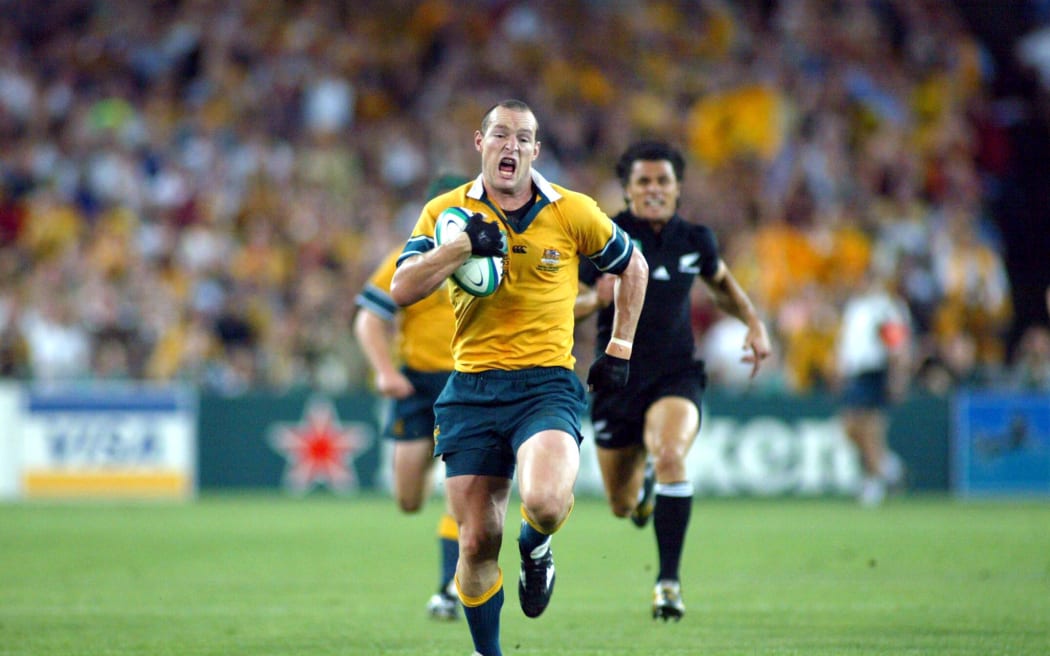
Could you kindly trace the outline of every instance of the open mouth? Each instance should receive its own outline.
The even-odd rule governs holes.
[[[513,175],[516,170],[517,164],[513,158],[508,157],[500,160],[498,169],[501,174],[509,175]]]

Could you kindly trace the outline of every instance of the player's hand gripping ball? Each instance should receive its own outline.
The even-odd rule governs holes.
[[[450,207],[441,212],[438,217],[435,229],[435,241],[439,246],[452,240],[462,232],[466,232],[471,242],[472,254],[452,275],[453,281],[466,292],[474,296],[482,297],[492,295],[499,286],[503,275],[503,256],[506,251],[505,238],[497,223],[486,221],[482,214],[460,207]]]
[[[602,353],[595,360],[590,367],[587,378],[587,384],[593,391],[611,391],[624,388],[628,382],[629,374],[629,360]]]
[[[473,255],[485,257],[499,257],[506,253],[504,236],[497,224],[486,221],[481,213],[474,213],[469,219],[464,229],[470,241]]]

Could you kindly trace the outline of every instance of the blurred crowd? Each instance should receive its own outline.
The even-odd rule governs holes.
[[[834,386],[833,346],[842,305],[866,274],[880,276],[905,299],[914,316],[917,383],[942,393],[967,382],[1050,388],[1050,334],[1034,328],[1013,354],[1004,342],[1014,314],[999,229],[989,210],[1009,155],[1004,126],[990,107],[988,55],[947,1],[929,0],[459,1],[186,0],[6,2],[0,3],[0,377],[21,379],[136,379],[189,381],[225,393],[306,385],[336,391],[367,385],[367,367],[349,330],[356,294],[378,260],[411,231],[429,181],[443,172],[475,173],[479,162],[471,140],[485,109],[504,97],[522,98],[536,109],[543,149],[536,167],[555,182],[592,194],[610,215],[623,205],[612,165],[625,146],[639,137],[665,137],[688,152],[682,214],[715,228],[727,262],[769,320],[781,359],[760,385],[804,393]],[[715,377],[733,385],[740,345],[707,300],[697,296],[696,331]],[[591,347],[582,329],[578,353],[585,362]]]

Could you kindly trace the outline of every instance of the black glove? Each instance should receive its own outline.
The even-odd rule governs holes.
[[[590,367],[587,378],[587,384],[592,390],[601,391],[610,391],[624,388],[628,382],[629,372],[629,360],[613,356],[603,353],[597,357]]]
[[[503,240],[503,235],[496,223],[485,221],[481,213],[474,213],[468,221],[464,229],[470,240],[472,254],[480,256],[502,256],[506,252]]]

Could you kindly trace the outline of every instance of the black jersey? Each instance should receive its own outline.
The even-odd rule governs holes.
[[[632,351],[631,364],[631,378],[642,378],[692,366],[695,346],[691,322],[690,295],[692,284],[697,276],[711,277],[717,272],[719,257],[717,240],[712,230],[706,226],[689,223],[676,214],[658,234],[652,230],[649,222],[638,220],[626,209],[613,219],[627,234],[645,257],[650,269],[644,305],[638,323]],[[611,305],[598,312],[596,348],[598,354],[603,353],[611,335],[615,307]],[[599,274],[594,267],[585,262],[580,275],[581,282],[593,286]]]

